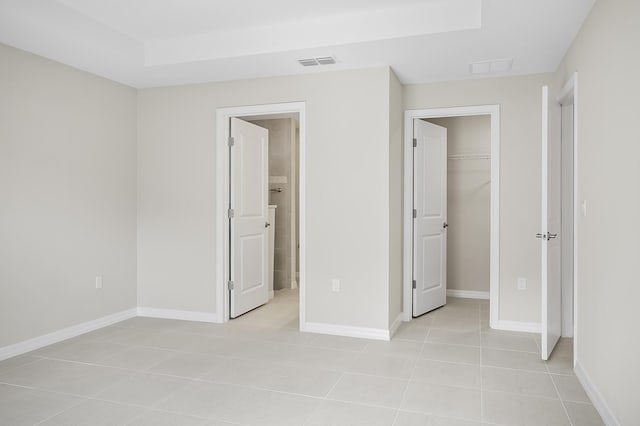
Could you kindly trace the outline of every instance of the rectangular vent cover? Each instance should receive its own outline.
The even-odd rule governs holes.
[[[298,62],[303,66],[307,67],[311,66],[324,65],[328,65],[335,64],[336,62],[335,58],[331,56],[323,56],[325,57],[307,58],[303,59],[299,59]]]
[[[325,56],[327,57],[321,57],[315,58],[317,62],[321,65],[326,65],[335,64],[336,62],[335,58],[334,58],[330,56]]]
[[[318,65],[318,62],[313,58],[309,58],[307,59],[301,59],[297,61],[301,64],[301,65],[306,67],[310,66],[314,66]]]

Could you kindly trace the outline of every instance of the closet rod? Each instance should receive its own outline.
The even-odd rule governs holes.
[[[488,160],[492,159],[490,154],[482,153],[478,153],[476,154],[453,154],[448,156],[449,161],[450,160]]]

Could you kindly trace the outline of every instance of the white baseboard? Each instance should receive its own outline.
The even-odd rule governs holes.
[[[390,341],[390,330],[371,328],[347,326],[331,324],[306,322],[307,323],[302,324],[301,331],[315,333],[360,338]]]
[[[620,422],[616,418],[603,396],[596,387],[587,372],[583,368],[577,360],[574,370],[577,378],[582,385],[585,391],[604,422],[608,426],[620,426]]]
[[[143,317],[183,320],[201,322],[218,323],[222,322],[217,313],[211,313],[179,310],[138,307],[137,312],[137,316]]]
[[[391,339],[401,325],[403,321],[403,314],[401,311],[390,326],[389,333]]]
[[[489,300],[491,294],[487,291],[472,291],[462,290],[448,289],[446,293],[449,297],[467,298],[474,299],[478,299]]]
[[[14,344],[0,348],[0,361],[9,358],[23,354],[68,339],[114,324],[121,321],[135,317],[138,311],[135,308],[109,315],[59,330]]]
[[[538,323],[514,321],[498,320],[496,326],[491,327],[498,330],[511,331],[537,333],[541,333],[541,325],[542,324]]]

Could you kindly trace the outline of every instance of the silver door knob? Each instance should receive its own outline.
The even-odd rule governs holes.
[[[265,222],[265,228],[268,228],[271,224],[269,222]]]
[[[443,222],[443,229],[447,229],[449,225],[448,224],[447,222]]]
[[[557,234],[553,234],[549,232],[547,232],[547,239],[549,240],[557,238]]]

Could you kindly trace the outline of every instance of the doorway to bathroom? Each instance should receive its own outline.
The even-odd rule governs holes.
[[[248,321],[246,313],[250,312],[251,322],[257,321],[265,325],[299,326],[304,316],[304,102],[246,107],[224,108],[218,110],[217,173],[217,228],[222,238],[218,239],[217,274],[217,307],[222,314],[222,320],[237,319],[241,322]]]

